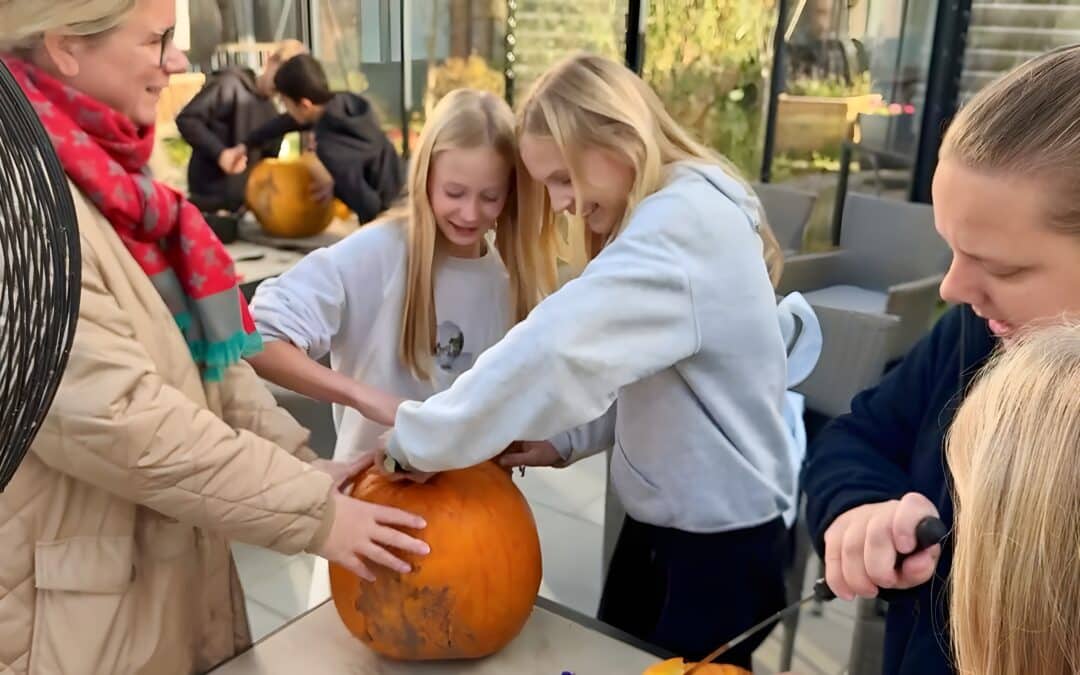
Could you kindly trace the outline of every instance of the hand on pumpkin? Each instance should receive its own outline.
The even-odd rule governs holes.
[[[374,462],[374,454],[368,451],[353,461],[334,461],[322,459],[317,459],[310,462],[311,466],[330,475],[334,481],[335,488],[342,492],[354,477],[371,467]]]
[[[826,580],[831,590],[841,599],[849,600],[855,597],[875,597],[880,589],[907,589],[923,584],[932,577],[941,553],[939,544],[906,558],[900,570],[894,570],[897,552],[910,553],[916,546],[915,531],[919,521],[928,516],[939,517],[936,507],[922,494],[912,492],[904,495],[902,499],[863,505],[849,510],[835,519],[825,533]]]
[[[499,465],[505,468],[532,466],[550,467],[564,465],[564,460],[553,444],[546,441],[519,441],[514,443],[496,458]]]
[[[386,467],[387,454],[386,450],[389,437],[392,432],[392,429],[380,435],[377,447],[375,451],[375,462],[376,470],[387,476],[388,480],[395,481],[410,480],[417,483],[425,483],[436,474],[416,471],[394,472],[388,471]]]
[[[335,515],[331,530],[318,554],[330,561],[339,564],[366,581],[376,581],[367,563],[375,563],[401,573],[411,572],[411,566],[390,552],[387,548],[393,548],[418,555],[426,555],[431,551],[426,543],[408,535],[396,528],[422,529],[427,525],[421,517],[401,510],[355,499],[334,491]]]
[[[247,148],[243,145],[238,145],[226,149],[221,152],[218,158],[218,165],[225,174],[230,175],[236,175],[242,173],[247,167]]]
[[[328,203],[334,197],[334,183],[332,179],[326,182],[312,181],[310,191],[310,195],[313,200],[322,204]]]

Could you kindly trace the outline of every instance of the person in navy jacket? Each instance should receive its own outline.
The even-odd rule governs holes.
[[[948,588],[952,554],[950,540],[907,559],[899,571],[894,570],[896,554],[913,550],[915,525],[925,516],[939,516],[951,527],[954,507],[942,442],[970,381],[989,355],[1025,328],[1063,314],[1080,313],[1080,210],[1075,191],[1080,181],[1080,125],[1075,122],[1080,105],[1080,46],[1071,46],[1036,57],[984,88],[960,111],[945,135],[933,187],[935,225],[954,253],[951,267],[941,286],[942,297],[956,305],[880,384],[853,399],[851,412],[828,425],[811,446],[804,475],[808,524],[817,549],[826,561],[827,582],[840,598],[885,596],[889,601],[885,642],[884,672],[888,675],[934,675],[954,672],[948,628],[948,593],[979,593],[979,588]]]

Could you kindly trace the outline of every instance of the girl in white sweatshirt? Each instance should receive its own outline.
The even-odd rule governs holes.
[[[566,60],[541,77],[518,114],[522,161],[535,183],[522,185],[518,197],[546,223],[560,210],[584,220],[594,255],[580,276],[543,301],[450,388],[423,401],[403,402],[383,448],[388,471],[434,472],[472,465],[499,455],[513,440],[531,441],[509,463],[560,464],[612,446],[611,481],[628,513],[601,597],[600,619],[694,661],[784,605],[785,514],[793,513],[802,423],[787,390],[813,368],[820,350],[820,329],[806,302],[794,295],[778,305],[773,289],[782,265],[781,253],[754,195],[721,158],[694,141],[676,124],[647,85],[622,65],[597,56],[581,55]],[[725,654],[722,660],[747,668],[763,635]]]
[[[312,398],[332,403],[337,436],[334,459],[351,460],[372,446],[393,421],[394,412],[401,399],[421,400],[447,387],[554,285],[554,232],[518,227],[515,193],[517,153],[513,114],[505,102],[490,93],[458,89],[442,99],[427,121],[410,171],[407,204],[332,246],[313,252],[285,274],[260,286],[251,302],[256,324],[267,348],[249,361],[262,377]],[[326,598],[326,566],[316,570],[311,600]],[[487,234],[494,231],[498,250],[488,244]],[[329,369],[317,362],[329,355]]]

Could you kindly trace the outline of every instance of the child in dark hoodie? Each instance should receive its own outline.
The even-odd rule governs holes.
[[[204,211],[235,211],[244,204],[244,193],[249,166],[244,155],[237,152],[233,147],[245,140],[252,132],[278,117],[279,113],[273,102],[274,78],[280,65],[291,57],[307,51],[303,44],[295,40],[285,40],[270,56],[262,72],[257,78],[249,68],[229,67],[211,74],[201,92],[177,115],[176,123],[180,134],[194,150],[188,168],[188,189],[191,201]],[[268,136],[250,148],[251,165],[263,158],[276,156],[280,149],[282,134]]]
[[[244,145],[249,149],[258,147],[269,139],[293,131],[313,130],[317,157],[328,171],[333,183],[324,187],[315,197],[322,199],[336,197],[356,213],[361,223],[369,221],[390,206],[400,195],[405,178],[404,167],[391,142],[381,128],[370,103],[362,96],[347,92],[331,93],[323,67],[309,54],[300,54],[285,62],[276,73],[274,83],[288,112],[249,134]]]

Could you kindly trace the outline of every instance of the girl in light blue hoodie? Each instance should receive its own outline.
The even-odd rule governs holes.
[[[800,400],[787,390],[810,372],[820,350],[820,331],[812,311],[798,295],[777,303],[774,288],[782,263],[779,246],[761,215],[760,203],[724,160],[696,142],[671,118],[649,87],[623,66],[601,57],[579,54],[554,67],[538,81],[519,114],[519,197],[544,232],[562,210],[584,224],[591,259],[578,277],[547,298],[447,390],[424,401],[402,403],[383,449],[388,470],[435,472],[469,466],[495,457],[516,440],[530,441],[502,459],[505,464],[561,464],[612,447],[611,479],[627,514],[601,599],[600,619],[693,660],[784,605],[785,520],[792,518],[802,445]],[[761,637],[725,654],[723,660],[748,668]]]

